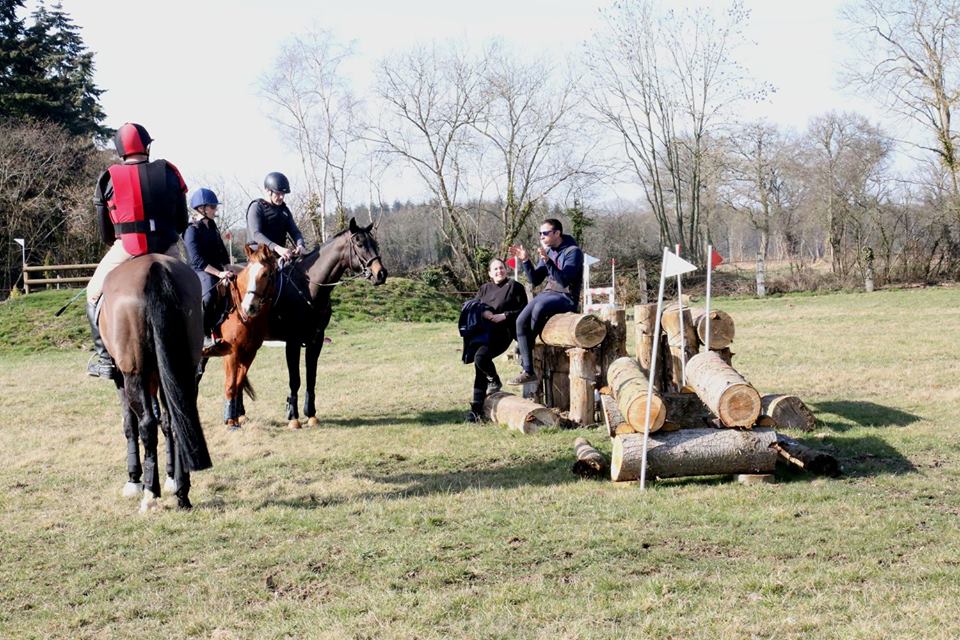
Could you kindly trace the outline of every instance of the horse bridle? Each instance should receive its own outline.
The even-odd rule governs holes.
[[[262,293],[258,292],[256,289],[252,292],[248,291],[241,294],[239,287],[239,278],[229,280],[229,286],[233,302],[243,324],[247,324],[251,318],[244,312],[242,302],[246,294],[251,294],[254,298],[261,300],[261,306],[269,298],[278,271],[274,270],[270,275],[267,284]]]
[[[356,258],[358,264],[361,265],[361,275],[356,277],[372,278],[373,274],[370,266],[374,262],[381,260],[379,253],[368,259],[364,260],[357,245],[353,239],[358,235],[351,232],[350,241],[352,256]]]

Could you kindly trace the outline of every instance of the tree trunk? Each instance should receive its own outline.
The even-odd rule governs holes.
[[[588,442],[585,438],[580,437],[575,440],[574,449],[576,460],[572,468],[572,472],[577,475],[583,477],[601,477],[606,474],[608,470],[608,466],[606,461],[602,454]]]
[[[606,393],[600,393],[601,405],[604,416],[605,423],[609,437],[613,438],[618,435],[629,433],[636,433],[635,429],[626,422],[621,413],[615,399],[610,395]]]
[[[684,378],[685,367],[690,358],[698,352],[699,343],[690,308],[674,304],[664,309],[661,320],[662,325],[667,336],[670,351],[671,379],[676,391],[681,391],[685,385]]]
[[[778,453],[772,446],[776,443],[777,435],[773,429],[759,428],[747,431],[739,430],[702,428],[650,434],[648,441],[647,479],[706,475],[771,473],[774,469]],[[611,478],[615,481],[636,480],[640,478],[643,443],[643,435],[638,433],[619,436],[613,440],[613,449],[611,463]]]
[[[761,412],[761,401],[759,393],[733,368],[725,363],[718,354],[711,351],[698,354],[691,359],[687,368],[688,382],[707,407],[718,417],[723,425],[730,427],[750,427],[754,425]]]
[[[808,432],[815,428],[815,418],[813,414],[800,398],[792,395],[770,394],[761,397],[761,415],[771,417],[774,427],[793,428]]]
[[[556,415],[549,409],[530,400],[500,391],[487,397],[484,402],[483,410],[486,419],[496,424],[502,424],[526,434],[534,433],[543,427],[557,425]]]
[[[596,358],[593,352],[582,348],[573,348],[566,350],[569,357],[569,407],[568,418],[581,425],[595,424],[595,397]]]
[[[728,347],[733,341],[735,333],[735,326],[731,316],[722,310],[716,309],[710,309],[710,336],[709,345],[711,350],[718,350]],[[692,309],[696,333],[700,343],[707,344],[707,317],[704,309]]]
[[[773,446],[782,459],[799,468],[817,475],[836,477],[841,474],[841,469],[837,460],[831,455],[806,446],[789,437],[778,433],[776,442]]]
[[[614,360],[627,355],[626,344],[626,313],[624,309],[616,309],[605,307],[599,311],[599,317],[605,325],[606,334],[598,349],[597,362],[599,366],[599,375],[596,382],[598,387],[607,385],[606,372],[609,366]]]
[[[592,348],[600,344],[604,339],[606,332],[606,327],[596,316],[589,314],[564,313],[553,316],[548,320],[541,333],[540,338],[546,344],[554,346]]]
[[[758,254],[756,264],[756,277],[757,297],[764,297],[766,292],[765,281],[765,263],[762,255]]]
[[[647,274],[642,260],[638,259],[637,263],[638,275],[638,286],[641,304],[647,304],[649,296],[647,289]]]
[[[650,432],[655,431],[663,425],[666,417],[666,409],[659,395],[654,391],[653,395],[648,397],[648,381],[635,360],[629,357],[623,357],[613,362],[608,371],[608,377],[612,394],[624,419],[635,431],[642,432],[644,428],[648,401],[650,405]]]

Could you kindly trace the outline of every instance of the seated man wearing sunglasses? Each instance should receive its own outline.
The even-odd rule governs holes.
[[[534,341],[550,317],[560,313],[576,311],[582,285],[583,263],[583,253],[572,237],[563,233],[562,225],[559,220],[548,218],[540,224],[540,244],[538,248],[539,262],[534,268],[522,244],[509,247],[509,255],[521,261],[526,276],[534,287],[546,280],[545,288],[531,300],[517,318],[516,333],[522,368],[522,373],[507,384],[520,385],[539,380],[533,368],[532,350]]]

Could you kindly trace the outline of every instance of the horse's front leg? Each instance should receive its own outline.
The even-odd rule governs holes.
[[[236,353],[229,353],[223,358],[224,370],[224,394],[225,398],[224,407],[224,422],[226,427],[231,431],[236,431],[239,427],[239,413],[237,405],[237,397],[239,389],[238,382],[238,359]]]
[[[286,360],[288,372],[290,393],[287,399],[287,417],[290,429],[297,429],[301,428],[297,406],[297,396],[301,383],[299,367],[300,355],[300,345],[299,341],[292,339],[288,339],[285,346]]]
[[[318,360],[323,344],[323,332],[319,332],[315,340],[307,344],[306,349],[305,363],[306,373],[306,381],[305,396],[303,408],[304,414],[308,419],[308,426],[313,427],[319,426],[319,421],[316,417],[315,399],[316,377]]]

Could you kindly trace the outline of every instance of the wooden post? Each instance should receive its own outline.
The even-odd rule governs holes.
[[[651,367],[651,354],[653,345],[657,344],[656,355],[657,359],[656,374],[654,382],[655,389],[663,391],[662,379],[663,381],[663,354],[659,338],[654,336],[656,321],[657,303],[635,305],[634,309],[635,319],[635,345],[636,359],[644,375],[648,377]]]
[[[692,356],[697,353],[699,342],[689,307],[674,304],[664,309],[661,320],[662,325],[667,336],[670,351],[671,379],[676,391],[682,391],[683,385],[683,374],[686,364]]]
[[[592,351],[581,348],[573,348],[566,350],[569,357],[569,419],[582,425],[589,425],[595,423],[595,380],[596,358]]]
[[[597,387],[607,386],[606,373],[609,366],[614,360],[627,355],[626,346],[626,313],[624,309],[606,307],[600,310],[599,315],[606,327],[606,334],[598,349],[597,363],[599,367],[599,375],[597,379]]]

